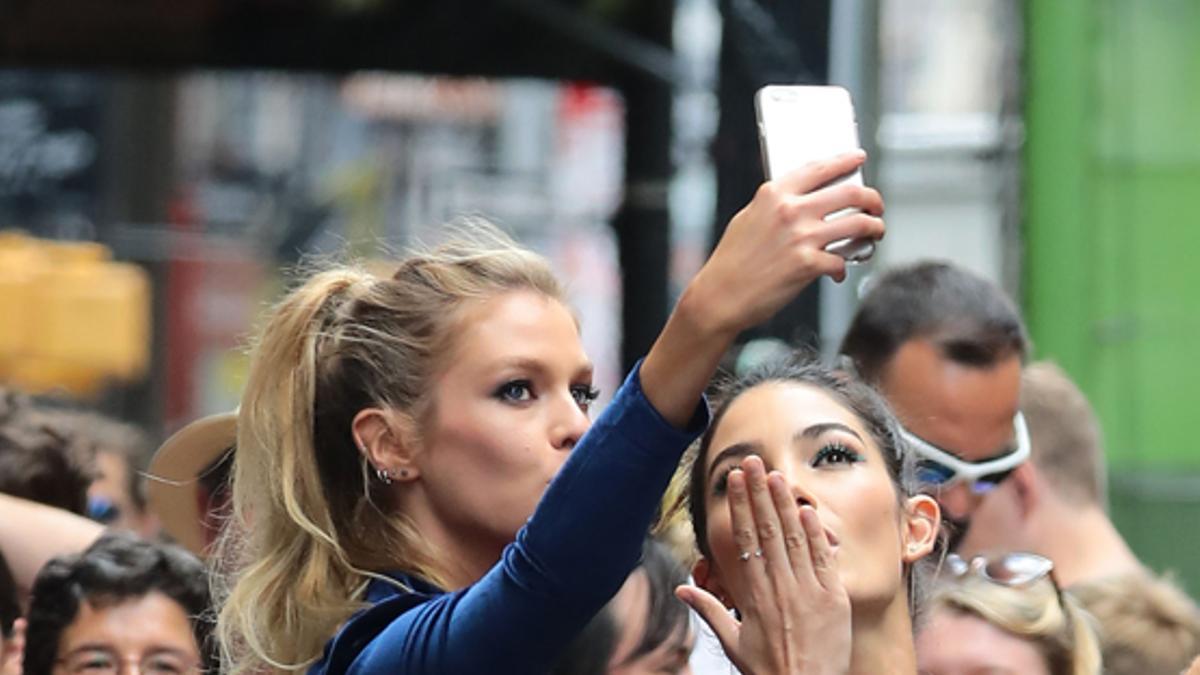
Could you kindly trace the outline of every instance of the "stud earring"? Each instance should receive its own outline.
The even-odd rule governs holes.
[[[400,472],[400,477],[403,478],[407,478],[409,474],[407,469],[402,469]]]
[[[376,474],[379,480],[385,484],[389,485],[393,482],[389,472],[386,468],[376,468]]]

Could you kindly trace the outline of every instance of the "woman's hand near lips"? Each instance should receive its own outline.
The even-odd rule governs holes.
[[[849,598],[838,573],[836,554],[812,506],[798,506],[783,476],[773,471],[769,476],[759,456],[749,456],[727,478],[728,502],[734,538],[741,552],[734,569],[723,570],[726,577],[742,574],[741,588],[748,597],[735,598],[741,621],[732,618],[718,598],[695,586],[679,587],[677,596],[697,611],[714,631],[729,658],[744,675],[807,675],[845,673],[849,668],[851,652],[851,618]]]

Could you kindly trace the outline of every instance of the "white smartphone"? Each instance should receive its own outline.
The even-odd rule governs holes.
[[[826,159],[861,148],[851,96],[845,88],[837,86],[768,85],[760,89],[754,97],[764,171],[769,181],[814,161]],[[848,262],[857,263],[868,260],[875,251],[875,242],[869,239],[842,239],[829,243],[824,250],[840,255]],[[863,178],[860,169],[831,182],[835,184],[848,181],[862,186]],[[826,216],[831,220],[852,210],[848,209]]]

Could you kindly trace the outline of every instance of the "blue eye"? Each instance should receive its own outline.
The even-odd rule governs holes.
[[[596,388],[590,385],[576,385],[571,387],[571,393],[576,402],[582,410],[587,411],[590,406],[600,395],[600,391]]]
[[[500,385],[496,390],[493,395],[500,400],[508,402],[523,402],[532,400],[533,396],[532,386],[530,380],[513,380]]]
[[[846,446],[840,443],[833,443],[824,446],[818,451],[812,461],[812,467],[818,467],[827,464],[835,465],[842,464],[854,464],[862,461],[863,457],[858,453],[850,449]]]

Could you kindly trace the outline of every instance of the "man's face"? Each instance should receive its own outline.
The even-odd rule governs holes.
[[[1021,368],[1020,356],[1014,353],[987,367],[965,365],[949,360],[931,340],[915,339],[903,344],[881,372],[880,388],[906,429],[923,440],[968,462],[980,462],[1010,453],[1014,446],[1014,416],[1018,410]],[[983,495],[975,494],[967,482],[956,482],[935,493],[947,518],[965,524],[983,500]]]

